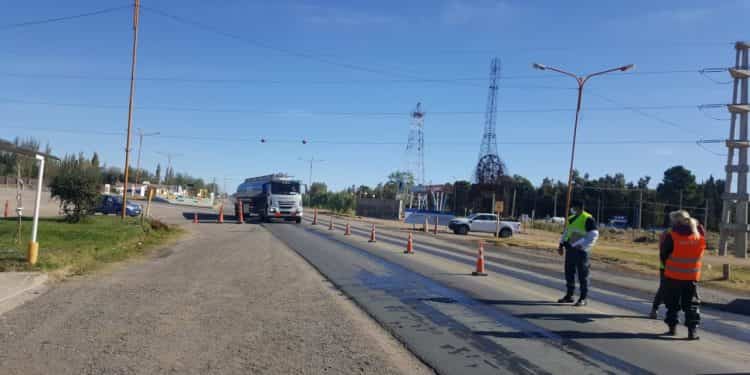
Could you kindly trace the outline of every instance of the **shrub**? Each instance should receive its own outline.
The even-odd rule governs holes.
[[[100,175],[99,170],[81,155],[77,157],[74,155],[66,155],[66,157],[61,161],[56,175],[51,182],[50,186],[51,192],[51,197],[60,199],[60,204],[68,222],[77,222],[89,215],[92,214],[96,206],[99,194],[98,189]]]

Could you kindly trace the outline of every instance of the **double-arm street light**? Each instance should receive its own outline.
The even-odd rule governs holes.
[[[573,134],[567,189],[566,206],[564,215],[566,218],[569,214],[571,202],[572,183],[577,131],[581,106],[583,89],[586,82],[591,78],[612,72],[624,72],[634,68],[633,64],[623,66],[581,76],[557,68],[536,63],[534,63],[533,68],[541,70],[548,70],[560,73],[572,77],[577,81],[578,87],[578,95]],[[564,231],[567,230],[568,221],[567,218],[564,222]]]

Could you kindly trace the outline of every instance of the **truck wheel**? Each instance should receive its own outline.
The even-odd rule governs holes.
[[[503,228],[500,232],[500,237],[503,238],[507,238],[512,236],[512,230],[509,228]]]
[[[301,218],[298,218],[295,220],[296,224],[300,224],[302,220]]]

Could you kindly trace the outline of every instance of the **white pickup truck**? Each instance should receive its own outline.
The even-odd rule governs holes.
[[[448,225],[449,229],[453,230],[455,234],[459,234],[464,235],[472,231],[477,232],[495,233],[497,229],[497,217],[495,214],[483,213],[479,213],[463,218],[455,218],[450,221]],[[520,222],[499,221],[499,235],[503,238],[511,237],[515,233],[520,231]]]

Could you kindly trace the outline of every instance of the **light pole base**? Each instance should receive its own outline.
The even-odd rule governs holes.
[[[28,263],[33,266],[37,263],[38,257],[39,243],[37,242],[31,241],[29,242],[28,251]]]

